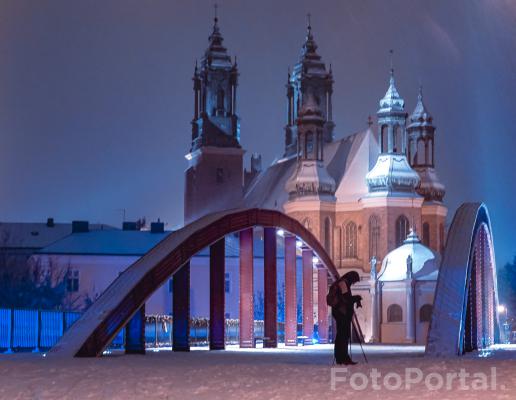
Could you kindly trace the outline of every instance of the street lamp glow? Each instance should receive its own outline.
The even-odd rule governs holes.
[[[296,243],[296,248],[300,249],[302,247],[303,243],[299,240],[297,240]]]
[[[282,229],[278,229],[280,230],[277,230],[277,235],[281,237],[283,237],[285,233],[286,232]]]
[[[319,258],[314,256],[312,260],[313,264],[318,264],[319,262]]]
[[[504,313],[506,311],[506,307],[503,305],[498,305],[497,309],[498,313]]]

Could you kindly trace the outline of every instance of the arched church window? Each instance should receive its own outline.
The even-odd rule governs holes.
[[[423,244],[428,247],[429,247],[430,243],[430,228],[429,223],[425,222],[424,224],[423,222]]]
[[[381,142],[381,152],[384,153],[388,152],[388,129],[387,125],[383,125],[381,128],[380,138]]]
[[[358,243],[357,234],[357,227],[355,223],[351,221],[345,225],[344,230],[344,252],[345,258],[357,258],[357,241]]]
[[[422,306],[419,311],[419,318],[420,322],[430,322],[431,320],[432,313],[433,309],[433,306],[430,304],[426,304]]]
[[[397,304],[391,304],[387,309],[387,322],[391,323],[394,322],[402,322],[403,318],[403,312],[401,306]]]
[[[331,221],[329,217],[326,217],[324,223],[324,247],[327,253],[331,256]]]
[[[417,161],[417,165],[424,165],[425,163],[425,143],[423,139],[419,139],[417,142],[417,153],[416,157]]]
[[[402,134],[402,129],[400,125],[395,125],[394,127],[393,136],[394,134],[393,141],[393,152],[396,153],[401,153],[403,152],[403,148],[402,141],[403,141]]]
[[[223,89],[221,88],[219,88],[217,92],[217,110],[220,111],[224,111],[224,100],[225,94]]]
[[[397,218],[395,226],[396,228],[396,247],[398,247],[402,245],[404,241],[407,237],[409,232],[409,222],[407,217],[403,215],[402,215]]]
[[[434,168],[434,143],[433,139],[429,139],[428,141],[429,153],[429,157],[428,162],[432,168],[433,166]]]
[[[439,226],[439,239],[441,252],[443,252],[445,247],[445,236],[444,225],[441,223]]]
[[[378,258],[379,254],[378,252],[380,236],[380,222],[379,217],[375,215],[371,215],[369,219],[369,261],[374,257]]]
[[[306,135],[306,159],[314,159],[314,135],[310,130]]]
[[[312,231],[312,227],[311,220],[309,218],[305,218],[302,223],[305,228],[310,231]]]

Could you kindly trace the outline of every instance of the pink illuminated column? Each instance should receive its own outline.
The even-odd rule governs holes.
[[[314,254],[312,250],[307,248],[303,248],[302,253],[302,275],[303,299],[302,303],[303,319],[303,336],[307,336],[304,343],[306,345],[312,344],[313,332],[313,259]]]
[[[254,315],[253,292],[253,229],[249,228],[240,232],[240,308],[239,306],[240,324],[239,328],[240,334],[240,348],[247,348],[254,347]]]
[[[276,252],[276,229],[266,227],[264,230],[264,347],[269,347],[273,348],[277,347],[277,275]]]
[[[322,265],[318,265],[318,323],[319,343],[324,344],[328,343],[328,333],[329,329],[328,322],[328,307],[326,303],[326,296],[328,289],[328,274],[326,268]]]
[[[297,346],[297,309],[296,286],[296,237],[289,235],[285,237],[285,346]]]

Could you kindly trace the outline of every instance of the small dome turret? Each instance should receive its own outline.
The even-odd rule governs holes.
[[[416,280],[421,280],[436,281],[439,272],[440,258],[439,254],[435,252],[423,245],[415,231],[411,229],[404,243],[399,247],[387,254],[382,263],[382,267],[377,279],[381,281],[402,281],[406,280],[408,276]]]

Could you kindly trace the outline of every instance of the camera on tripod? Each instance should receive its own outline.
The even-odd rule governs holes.
[[[362,297],[359,295],[355,295],[357,296],[353,296],[353,300],[357,307],[358,308],[362,308],[362,303],[361,305]]]

